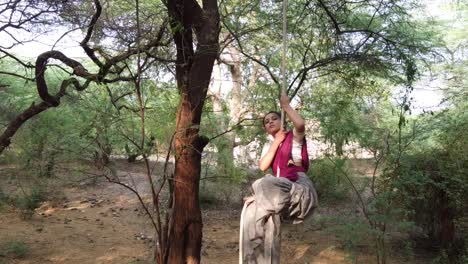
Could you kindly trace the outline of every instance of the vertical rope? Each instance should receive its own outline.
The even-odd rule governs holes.
[[[287,81],[286,74],[286,63],[287,43],[287,0],[283,0],[283,8],[282,12],[283,16],[283,26],[282,57],[281,73],[282,75],[282,85],[281,92],[285,92],[286,90],[286,85]],[[284,126],[285,121],[284,114],[284,109],[282,109],[282,113],[281,124],[283,128]]]
[[[283,7],[282,11],[283,19],[283,36],[282,59],[282,63],[281,67],[282,81],[281,93],[286,92],[286,70],[285,72],[286,64],[287,40],[287,0],[283,0]],[[243,226],[245,210],[248,205],[244,202],[243,208],[241,214],[240,224],[239,247],[239,264],[243,264],[243,234],[244,224]],[[285,114],[284,109],[281,109],[281,126],[283,129],[285,122]],[[276,177],[280,177],[280,169],[278,165],[277,173]]]
[[[286,64],[287,42],[287,0],[283,0],[282,12],[283,22],[283,26],[282,55],[282,62],[281,67],[282,81],[281,94],[286,92],[286,85],[287,81],[286,74]],[[285,128],[285,113],[284,109],[281,109],[281,128]],[[279,177],[280,175],[280,169],[278,165],[277,171],[277,175],[275,176]]]

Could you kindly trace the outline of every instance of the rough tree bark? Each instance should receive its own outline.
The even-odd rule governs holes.
[[[173,181],[174,191],[173,218],[169,254],[167,263],[175,264],[184,263],[200,263],[200,257],[202,234],[202,221],[198,198],[201,163],[201,153],[208,142],[207,138],[199,135],[199,126],[201,119],[202,110],[207,93],[214,62],[219,52],[219,17],[217,0],[202,0],[202,7],[194,0],[170,0],[167,4],[173,36],[177,51],[176,64],[176,75],[177,85],[180,95],[180,100],[177,112],[175,145],[176,157],[174,177]],[[196,42],[196,51],[192,48]]]

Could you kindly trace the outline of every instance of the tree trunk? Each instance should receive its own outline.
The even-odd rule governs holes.
[[[242,99],[243,101],[242,92],[242,82],[243,76],[242,76],[240,55],[239,51],[233,46],[227,48],[231,57],[231,62],[229,65],[229,69],[232,77],[233,85],[231,93],[231,100],[229,101],[230,105],[230,116],[231,124],[236,124],[239,122],[240,118],[244,111],[242,107]]]
[[[242,115],[246,112],[242,105],[243,98],[242,93],[242,81],[243,77],[241,69],[241,60],[239,51],[231,45],[226,48],[227,52],[223,53],[221,57],[222,62],[227,65],[231,74],[232,86],[230,97],[228,101],[229,105],[229,119],[226,126],[230,128],[238,124]],[[225,138],[220,140],[218,150],[221,154],[220,156],[223,161],[224,168],[231,169],[234,165],[234,149],[236,146],[236,137],[235,133],[229,133],[223,137]]]
[[[221,68],[219,63],[215,63],[213,70],[213,79],[210,86],[208,92],[212,101],[213,107],[213,113],[217,118],[218,124],[222,129],[226,129],[229,127],[230,123],[228,119],[223,112],[222,95],[221,91],[222,83],[222,77]],[[228,168],[231,168],[233,164],[233,148],[231,142],[229,133],[217,139],[217,141],[215,145],[217,149],[217,169],[221,174],[225,174],[228,172]]]
[[[175,146],[176,156],[175,169],[173,183],[174,188],[173,221],[167,263],[175,264],[190,263],[200,263],[200,257],[202,234],[202,222],[198,196],[201,165],[201,153],[208,142],[207,138],[199,135],[199,128],[203,106],[206,96],[215,59],[218,55],[219,47],[218,41],[219,31],[219,14],[216,0],[204,0],[201,8],[196,0],[172,0],[167,2],[173,36],[177,48],[176,69],[177,86],[180,94],[180,100],[177,112]],[[197,46],[196,53],[193,49],[193,33],[196,34]]]
[[[208,91],[210,98],[212,99],[213,109],[214,114],[220,117],[222,116],[223,109],[222,102],[221,88],[222,86],[222,77],[221,68],[219,63],[215,63],[213,69],[212,76],[213,74],[213,79]]]
[[[441,248],[446,250],[450,250],[454,241],[455,237],[455,230],[454,215],[453,210],[450,206],[450,202],[447,193],[443,190],[438,190],[437,201],[435,204],[437,205],[434,211],[433,217],[433,221],[432,232],[430,235],[433,241],[437,243]]]

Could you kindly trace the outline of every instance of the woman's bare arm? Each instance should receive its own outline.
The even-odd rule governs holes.
[[[290,106],[290,102],[285,92],[284,91],[281,95],[280,99],[280,103],[283,109],[293,124],[297,133],[302,135],[305,131],[305,122],[303,118],[298,114],[296,110],[295,110]]]
[[[277,150],[280,145],[284,140],[286,136],[286,132],[284,130],[280,130],[275,134],[275,138],[267,153],[260,159],[259,164],[259,168],[264,172],[271,166]]]

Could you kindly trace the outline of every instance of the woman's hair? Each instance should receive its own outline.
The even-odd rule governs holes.
[[[280,119],[281,117],[281,113],[276,111],[270,111],[264,115],[262,121],[262,127],[265,127],[265,120],[266,116],[273,113],[274,114],[276,114]]]

